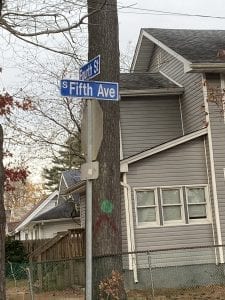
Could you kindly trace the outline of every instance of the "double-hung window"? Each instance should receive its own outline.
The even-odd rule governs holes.
[[[161,191],[162,209],[162,213],[163,223],[172,223],[176,222],[179,223],[184,221],[183,206],[182,196],[182,192],[181,188],[162,188]]]
[[[171,225],[200,223],[211,220],[210,215],[210,205],[207,185],[201,185],[197,186],[178,186],[146,188],[143,189],[135,188],[136,215],[137,225],[142,227]]]
[[[153,189],[149,190],[137,190],[136,193],[136,203],[137,221],[138,225],[144,226],[145,225],[154,225],[158,224],[158,212],[157,199],[157,195],[156,190]]]
[[[207,219],[207,188],[205,187],[186,187],[186,194],[188,210],[188,219],[191,221],[195,221],[201,219]]]

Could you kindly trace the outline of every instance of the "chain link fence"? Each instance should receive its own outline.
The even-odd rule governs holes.
[[[162,300],[167,299],[225,299],[225,266],[223,262],[220,249],[225,249],[225,247],[213,246],[203,247],[195,247],[171,249],[140,251],[115,255],[111,255],[101,256],[93,258],[93,279],[94,283],[106,272],[110,275],[106,278],[102,279],[99,286],[101,294],[106,296],[101,299],[116,299],[116,291],[119,290],[119,284],[123,283],[127,293],[128,299],[158,299]],[[54,299],[83,299],[85,282],[85,257],[73,259],[57,261],[31,262],[24,264],[14,264],[8,263],[6,267],[6,275],[8,286],[8,290],[21,291],[22,285],[24,290],[29,296],[27,299],[51,299],[50,294],[45,298],[38,298],[41,294],[53,291],[58,293],[67,291],[72,298],[57,298],[57,293],[55,293]]]

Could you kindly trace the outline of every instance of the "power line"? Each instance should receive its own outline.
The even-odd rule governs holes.
[[[120,9],[120,13],[137,14],[162,15],[172,15],[179,16],[194,17],[207,18],[220,19],[224,20],[225,18],[225,17],[219,16],[206,15],[198,14],[193,14],[174,12],[170,11],[156,10],[145,8],[136,7],[130,6],[129,7],[125,6],[118,6],[119,10]],[[128,9],[132,11],[121,11],[123,9]],[[137,12],[132,12],[135,11]]]

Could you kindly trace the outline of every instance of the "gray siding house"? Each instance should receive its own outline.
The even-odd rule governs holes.
[[[142,29],[137,45],[130,74],[121,74],[120,83],[121,173],[122,205],[123,251],[129,252],[138,251],[192,247],[192,251],[177,251],[175,255],[168,251],[167,255],[160,256],[156,251],[152,256],[152,263],[154,267],[183,267],[194,268],[208,264],[215,265],[224,263],[224,252],[222,247],[198,249],[194,247],[224,245],[225,241],[225,121],[224,113],[225,63],[225,31],[207,30]],[[145,257],[140,254],[130,254],[128,260],[124,261],[124,268],[133,272],[133,280],[138,283],[141,272],[150,267]],[[82,219],[86,215],[81,213]],[[81,190],[81,184],[77,187]],[[80,206],[85,210],[84,205]]]

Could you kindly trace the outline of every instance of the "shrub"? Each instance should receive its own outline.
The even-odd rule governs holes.
[[[5,248],[6,252],[5,257],[6,262],[17,263],[22,263],[27,261],[27,255],[24,247],[22,242],[18,240],[14,240],[6,239],[6,243]]]

